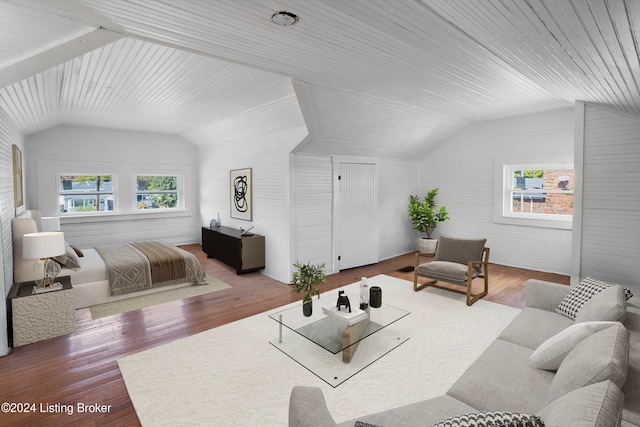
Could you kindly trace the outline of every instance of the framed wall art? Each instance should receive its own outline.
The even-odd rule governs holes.
[[[22,152],[15,143],[12,147],[13,169],[13,178],[14,200],[14,208],[18,208],[24,204],[23,179]]]
[[[231,211],[230,216],[234,218],[252,221],[252,168],[245,168],[245,169],[231,170],[230,173],[230,201]]]

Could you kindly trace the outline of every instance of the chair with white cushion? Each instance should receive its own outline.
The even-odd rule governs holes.
[[[420,264],[420,252],[416,253],[414,273],[414,291],[418,291],[428,286],[455,292],[466,294],[466,302],[469,306],[488,294],[488,276],[489,248],[485,247],[486,239],[465,239],[439,236],[434,261]],[[481,278],[485,281],[483,291],[473,294],[472,289],[472,283],[474,278]],[[464,287],[459,290],[454,288],[437,285],[438,281],[445,282]],[[432,280],[419,285],[419,277],[427,278]]]

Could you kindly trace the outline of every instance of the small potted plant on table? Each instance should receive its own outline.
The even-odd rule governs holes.
[[[310,263],[304,264],[297,262],[293,264],[295,270],[292,275],[292,284],[296,293],[304,292],[303,303],[303,314],[308,317],[312,315],[312,308],[313,310],[312,299],[312,295],[321,295],[318,286],[326,281],[326,276],[324,271],[325,265],[324,263],[315,265],[311,265]]]

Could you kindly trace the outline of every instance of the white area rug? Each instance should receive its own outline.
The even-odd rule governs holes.
[[[161,291],[150,294],[129,298],[93,306],[90,307],[90,311],[94,320],[117,314],[157,305],[194,296],[200,295],[228,288],[231,286],[208,274],[206,274],[207,285],[202,285],[186,286],[169,290]]]
[[[383,275],[368,279],[370,286],[381,286],[382,301],[408,310],[412,313],[393,325],[409,334],[409,340],[335,389],[330,386],[267,342],[278,335],[278,324],[263,313],[118,360],[126,386],[142,426],[287,426],[289,393],[294,385],[318,386],[323,390],[329,409],[337,422],[442,395],[518,313],[518,309],[481,300],[469,308],[464,301],[464,296],[431,288],[414,293],[411,282]],[[358,283],[342,288],[350,295],[358,295]],[[332,290],[322,297],[334,302],[338,290]]]

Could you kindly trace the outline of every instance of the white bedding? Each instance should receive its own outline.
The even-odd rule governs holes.
[[[82,250],[84,256],[77,259],[81,267],[77,272],[67,268],[63,268],[59,276],[70,276],[73,288],[77,309],[104,303],[186,286],[191,286],[193,282],[187,281],[182,283],[144,290],[121,295],[111,296],[107,268],[102,258],[96,250],[92,248]],[[36,259],[26,259],[22,257],[22,243],[24,234],[37,232],[42,230],[40,211],[28,210],[12,220],[12,232],[14,252],[13,256],[14,264],[14,281],[19,282],[32,280]]]
[[[64,267],[59,275],[63,276],[70,276],[74,285],[77,284],[87,283],[104,280],[108,280],[107,268],[102,258],[94,248],[82,250],[84,257],[78,257],[78,261],[81,266],[79,270],[75,271]]]
[[[74,289],[76,309],[84,308],[100,304],[153,293],[193,285],[189,280],[184,283],[146,290],[133,293],[114,296],[110,295],[110,289],[107,268],[102,258],[94,248],[82,249],[84,257],[78,257],[81,268],[76,271],[67,268],[63,268],[59,276],[70,276]]]

